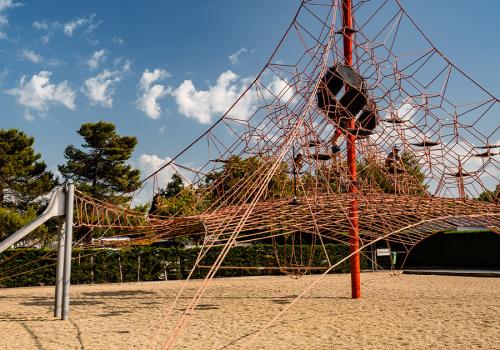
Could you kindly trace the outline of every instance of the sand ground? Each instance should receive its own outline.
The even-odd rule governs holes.
[[[285,276],[223,279],[214,280],[177,342],[175,349],[238,349],[246,345],[251,349],[382,349],[397,348],[420,349],[440,348],[445,349],[500,349],[500,278],[487,278],[403,275],[393,276],[387,273],[364,273],[362,277],[363,299],[350,300],[350,281],[348,275],[330,275],[320,282],[315,289],[286,312],[277,324],[265,331],[262,336],[248,344],[253,334],[317,277],[308,276],[295,280]],[[187,292],[163,327],[160,327],[164,312],[171,304],[181,285],[180,281],[72,286],[71,293],[72,303],[70,321],[61,321],[53,318],[53,287],[41,287],[0,289],[0,349],[142,349],[161,348],[166,339],[166,334],[180,315],[198,285],[199,281],[189,282]]]

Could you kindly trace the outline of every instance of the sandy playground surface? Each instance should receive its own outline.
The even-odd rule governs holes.
[[[285,277],[252,277],[214,280],[176,345],[175,349],[238,349],[246,345],[248,349],[387,349],[391,348],[500,349],[500,278],[453,277],[404,275],[392,276],[387,273],[364,273],[362,277],[363,300],[350,300],[350,281],[348,275],[329,275],[320,282],[315,289],[285,313],[278,323],[248,344],[254,334],[287,303],[317,277],[309,276],[296,280]],[[166,334],[190,299],[183,298],[163,327],[159,327],[165,311],[171,304],[182,281],[159,282],[73,286],[71,290],[72,304],[70,321],[61,321],[52,317],[53,287],[43,287],[0,289],[0,349],[140,349],[161,348],[166,339]],[[192,295],[199,282],[195,281],[188,284],[188,295]]]

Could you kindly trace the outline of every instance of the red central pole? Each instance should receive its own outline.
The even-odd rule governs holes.
[[[350,253],[356,252],[351,257],[350,262],[352,299],[356,299],[361,298],[360,281],[360,258],[358,250],[359,246],[358,206],[357,197],[357,192],[356,153],[356,135],[349,133],[347,135],[347,161],[350,181],[349,192],[353,197],[350,204],[349,215],[350,225],[349,233]],[[353,43],[352,38],[353,34],[352,7],[351,0],[342,0],[343,37],[345,64],[352,67],[352,57]],[[348,122],[348,128],[353,130],[355,126],[354,118],[350,118]],[[346,84],[346,89],[349,87]]]

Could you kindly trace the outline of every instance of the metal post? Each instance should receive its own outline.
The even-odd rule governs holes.
[[[55,291],[54,317],[61,318],[62,314],[61,312],[62,308],[63,279],[64,263],[64,257],[65,223],[61,220],[61,226],[58,239],[57,258],[56,276]]]
[[[347,138],[347,161],[350,181],[349,192],[352,196],[349,213],[350,226],[349,233],[350,252],[353,253],[359,249],[359,237],[358,214],[356,160],[356,137],[353,133],[348,133]],[[353,31],[352,8],[351,0],[342,0],[343,37],[345,65],[352,66],[352,39]],[[359,251],[351,256],[350,261],[352,299],[357,299],[361,297],[360,284],[360,260]],[[348,128],[353,130],[355,126],[354,118],[349,118],[348,124]],[[348,88],[346,83],[346,90]]]
[[[374,272],[375,270],[375,259],[374,261],[375,257],[374,246],[373,243],[371,246],[370,244],[371,252],[371,271]]]
[[[66,213],[65,220],[66,218],[65,231],[64,258],[63,291],[62,316],[62,320],[67,320],[69,316],[69,290],[70,286],[71,266],[72,243],[73,223],[73,213],[74,191],[74,186],[72,183],[68,183],[66,187],[65,214]]]

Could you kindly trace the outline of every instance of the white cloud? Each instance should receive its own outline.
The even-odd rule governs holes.
[[[46,36],[42,36],[40,39],[41,43],[45,45],[47,45],[49,43],[50,39],[50,35],[45,35]]]
[[[277,76],[275,76],[271,82],[267,87],[269,94],[266,94],[266,97],[272,99],[277,98],[281,100],[281,102],[285,103],[289,102],[294,96],[294,91],[292,86],[286,81]]]
[[[130,72],[132,64],[131,60],[127,59],[124,59],[123,57],[119,57],[114,59],[113,64],[116,67],[122,65],[121,70],[126,73]],[[123,62],[123,66],[122,64]]]
[[[138,161],[133,162],[133,166],[140,170],[142,175],[146,176],[152,173],[172,159],[169,157],[162,158],[154,154],[141,154],[137,160]],[[156,185],[163,189],[170,180],[172,176],[175,172],[175,169],[171,166],[167,167],[156,175]],[[141,190],[141,192],[133,199],[132,205],[144,204],[152,201],[153,193],[154,189],[150,186],[147,186]]]
[[[165,70],[161,68],[157,69],[153,70],[155,71],[149,71],[147,68],[143,73],[140,82],[140,86],[144,88],[151,86],[154,82],[170,77],[170,74]]]
[[[237,65],[240,63],[239,58],[240,55],[248,51],[246,48],[243,47],[239,49],[239,50],[232,54],[228,57],[232,65]]]
[[[20,6],[20,3],[16,3],[11,0],[0,0],[0,12],[4,11],[5,10],[13,7]]]
[[[93,32],[103,21],[94,22],[94,18],[96,17],[96,14],[92,14],[91,16],[78,18],[63,24],[63,31],[66,36],[71,37],[73,36],[75,31],[79,28],[87,25],[85,33],[89,34]]]
[[[43,60],[42,56],[38,54],[31,50],[23,50],[21,54],[21,57],[26,60],[31,61],[31,62],[36,64],[40,64]]]
[[[19,87],[8,90],[6,92],[11,95],[17,97],[17,103],[27,108],[28,108],[40,111],[47,111],[50,105],[62,104],[69,109],[73,110],[76,108],[74,103],[75,97],[75,91],[71,89],[67,81],[56,84],[51,84],[50,82],[51,72],[45,71],[41,71],[37,74],[33,75],[29,82],[24,75],[20,80]]]
[[[131,66],[132,64],[130,60],[125,60],[125,62],[122,68],[124,72],[130,72]]]
[[[42,36],[40,37],[40,41],[43,45],[47,45],[53,36],[54,34],[54,30],[59,30],[63,29],[63,25],[59,22],[55,21],[53,22],[49,22],[49,21],[45,19],[41,21],[36,21],[32,23],[32,27],[36,30],[44,32]]]
[[[8,16],[5,14],[6,10],[19,6],[21,6],[21,3],[17,3],[11,0],[0,0],[0,37],[1,39],[5,39],[7,38],[7,34],[3,31],[3,27],[7,26],[9,22],[8,20]]]
[[[214,117],[220,116],[229,110],[229,109],[247,88],[252,79],[250,78],[241,78],[230,70],[220,74],[214,86],[209,86],[208,90],[198,90],[194,85],[192,80],[186,80],[170,94],[174,97],[177,104],[179,113],[189,118],[192,118],[203,124],[207,124],[211,123]],[[268,85],[261,92],[266,99],[273,100],[277,98],[284,103],[288,102],[293,98],[294,94],[293,88],[284,80],[275,75]],[[257,95],[255,89],[250,89],[246,93],[231,110],[228,115],[233,118],[243,120],[247,120],[256,110]]]
[[[146,69],[143,73],[139,83],[139,88],[141,95],[136,102],[137,104],[137,108],[142,111],[148,116],[153,119],[158,119],[161,114],[161,108],[158,102],[158,100],[166,96],[171,90],[160,84],[153,84],[158,81],[165,79],[171,75],[165,70],[160,68],[152,71]]]
[[[49,29],[49,25],[46,20],[42,20],[44,21],[34,21],[32,25],[34,29],[39,30],[47,30]]]
[[[180,174],[183,179],[185,184],[191,183],[193,179],[193,172],[187,170],[179,167],[173,164],[171,164],[155,174],[155,181],[148,181],[138,194],[137,193],[132,202],[132,206],[151,202],[153,197],[153,192],[157,192],[158,188],[165,188],[174,173]],[[171,158],[167,156],[163,158],[155,154],[141,154],[137,159],[131,162],[131,166],[140,170],[143,178],[151,174],[169,162]],[[192,164],[181,164],[184,166],[192,168]]]
[[[91,70],[95,70],[100,64],[101,63],[105,60],[106,56],[106,50],[105,52],[104,48],[93,53],[91,57],[88,59],[87,64]]]
[[[192,118],[203,124],[209,124],[214,116],[219,115],[227,111],[248,86],[249,78],[240,79],[233,71],[229,70],[220,74],[218,78],[215,86],[210,86],[208,90],[197,90],[192,81],[193,80],[186,80],[177,88],[171,93],[177,103],[179,112],[188,118]],[[255,109],[255,94],[250,91],[239,102],[231,112],[232,117],[240,119],[248,119]]]
[[[137,165],[138,168],[144,176],[146,176],[152,173],[172,159],[169,157],[162,158],[154,154],[143,154],[138,158]],[[169,175],[167,170],[167,172],[161,172],[157,175],[161,176],[157,179],[158,187],[164,187],[170,179],[170,178],[173,173],[173,170]]]
[[[84,18],[79,18],[79,19],[68,22],[64,24],[64,26],[63,30],[65,35],[70,37],[73,36],[74,31],[79,27],[85,24],[88,21]]]
[[[120,37],[116,36],[115,35],[112,39],[113,42],[119,45],[125,44],[124,43],[124,39]]]
[[[95,14],[93,14],[90,18],[90,22],[86,30],[85,29],[85,33],[90,34],[92,34],[95,30],[96,29],[103,23],[103,20],[99,20],[99,21],[94,23],[93,18],[94,20]]]
[[[46,59],[32,50],[23,50],[20,55],[22,59],[29,61],[35,64],[42,64],[50,66],[58,66],[61,62],[60,60],[56,59]]]
[[[56,21],[51,22],[45,19],[40,21],[36,21],[32,23],[32,27],[36,30],[45,32],[44,34],[40,39],[42,44],[46,45],[51,39],[56,31],[62,31],[63,34],[68,37],[73,37],[77,31],[82,30],[91,45],[97,45],[98,41],[93,36],[95,29],[104,21],[100,20],[96,20],[96,14],[94,13],[87,17],[82,17],[63,23]]]
[[[106,108],[112,108],[113,104],[113,97],[116,88],[116,84],[121,81],[121,73],[117,71],[111,72],[105,69],[103,72],[94,77],[86,79],[82,88],[82,92],[88,97],[92,105],[100,105]]]
[[[172,92],[173,97],[174,96],[179,109],[179,112],[189,118],[193,118],[204,124],[210,123],[213,111],[210,105],[210,91],[198,91],[194,86],[192,80],[185,80],[179,87]]]

